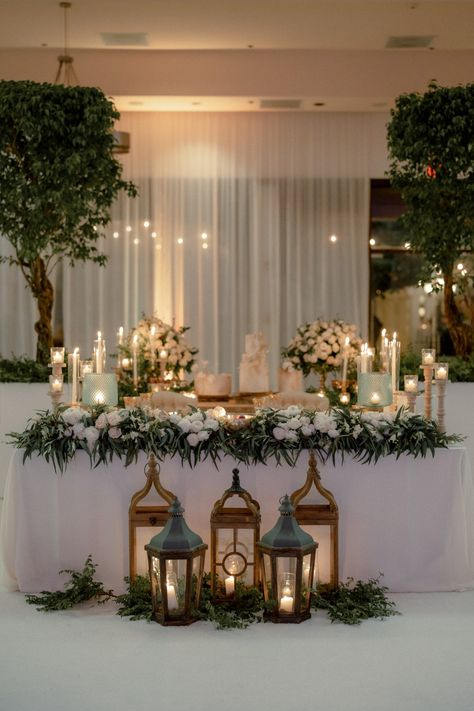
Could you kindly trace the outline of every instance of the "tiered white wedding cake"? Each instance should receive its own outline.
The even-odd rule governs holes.
[[[239,387],[240,393],[268,393],[270,389],[269,382],[269,368],[267,356],[268,350],[264,336],[260,333],[253,333],[245,335],[245,351],[242,357],[240,365],[240,372]]]

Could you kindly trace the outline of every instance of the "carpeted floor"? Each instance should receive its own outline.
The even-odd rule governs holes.
[[[72,611],[44,614],[27,605],[21,593],[0,592],[0,710],[5,711],[143,711],[150,709],[164,711],[240,711],[244,709],[268,711],[322,710],[327,711],[472,711],[474,707],[474,592],[396,595],[395,600],[402,615],[383,621],[368,621],[357,627],[330,624],[323,612],[301,625],[255,625],[245,631],[216,631],[210,623],[198,623],[188,628],[163,628],[154,623],[133,622],[117,617],[115,603],[100,607],[87,605]]]

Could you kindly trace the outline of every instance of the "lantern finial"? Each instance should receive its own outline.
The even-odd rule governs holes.
[[[240,483],[239,470],[236,468],[232,470],[233,477],[232,481],[232,485],[230,491],[235,492],[241,492],[242,488]]]
[[[288,495],[286,493],[280,500],[280,505],[279,510],[282,516],[291,516],[295,510]]]
[[[182,517],[184,510],[178,498],[176,497],[168,510],[172,517]]]

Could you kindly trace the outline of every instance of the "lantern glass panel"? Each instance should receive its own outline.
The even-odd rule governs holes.
[[[266,599],[272,599],[276,596],[273,595],[272,584],[271,561],[271,556],[264,552],[263,557],[263,567],[262,571],[263,575],[264,593],[266,595]]]
[[[160,562],[157,557],[151,556],[151,577],[152,595],[155,605],[157,609],[161,608],[162,604],[162,600],[160,580]]]
[[[166,588],[168,604],[168,611],[170,615],[177,614],[182,614],[184,609],[186,596],[186,577],[187,561],[182,559],[167,559],[165,564],[166,566]]]
[[[160,526],[134,526],[135,540],[135,573],[138,575],[144,576],[148,575],[148,564],[147,553],[144,546],[150,542],[150,538],[158,534],[162,527]]]
[[[330,526],[322,525],[313,526],[304,524],[304,528],[318,543],[318,547],[316,550],[316,556],[313,580],[313,587],[316,588],[318,584],[329,584],[331,581],[331,530]]]
[[[253,576],[254,556],[253,552],[254,534],[253,530],[241,529],[217,529],[217,569],[219,578],[223,583],[230,575],[238,577],[239,581],[247,585],[253,585]]]

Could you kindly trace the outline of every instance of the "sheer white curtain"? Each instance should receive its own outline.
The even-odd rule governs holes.
[[[187,337],[214,370],[236,372],[246,333],[259,330],[265,334],[270,348],[272,371],[276,375],[280,349],[288,342],[298,325],[317,316],[338,317],[358,324],[364,336],[367,332],[369,267],[368,257],[369,179],[374,164],[373,145],[383,146],[381,117],[368,114],[201,114],[123,113],[120,127],[131,132],[132,150],[123,160],[125,176],[139,185],[140,195],[135,201],[121,198],[113,208],[113,218],[102,247],[111,256],[106,269],[89,264],[64,269],[63,299],[65,344],[69,347],[80,346],[82,356],[90,353],[95,332],[102,329],[112,352],[118,327],[132,328],[143,312],[192,327]],[[0,351],[4,351],[10,335],[1,331]],[[386,158],[377,154],[375,163],[384,164]],[[26,309],[26,320],[31,320],[31,309]],[[13,338],[10,350],[19,347]]]

